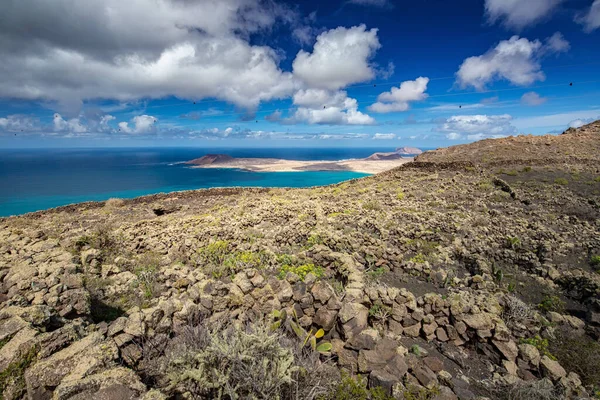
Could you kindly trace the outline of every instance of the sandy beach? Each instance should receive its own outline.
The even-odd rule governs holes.
[[[350,171],[374,174],[382,172],[399,166],[408,162],[413,161],[413,157],[407,157],[391,160],[372,160],[360,159],[337,161],[304,161],[277,159],[251,158],[235,158],[227,160],[199,165],[194,165],[194,168],[234,168],[260,172],[290,172],[313,171]]]

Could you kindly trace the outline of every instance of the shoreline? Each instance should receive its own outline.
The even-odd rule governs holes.
[[[193,161],[186,162],[193,168],[207,168],[236,169],[254,172],[338,172],[344,171],[371,174],[377,174],[397,167],[410,162],[414,161],[414,157],[403,157],[398,159],[388,160],[350,159],[337,161],[317,160],[306,161],[296,160],[257,158],[235,158],[202,164],[198,164]]]

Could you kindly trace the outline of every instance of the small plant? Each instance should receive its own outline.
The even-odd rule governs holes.
[[[396,199],[399,200],[403,200],[405,198],[405,194],[401,189],[398,189],[397,193],[396,191]]]
[[[417,356],[421,356],[421,347],[416,344],[414,345],[412,345],[409,351]]]
[[[369,316],[380,321],[384,323],[388,320],[391,314],[391,307],[380,304],[374,304],[369,310]]]
[[[394,398],[386,394],[383,388],[379,387],[371,388],[367,388],[366,379],[360,376],[354,377],[343,371],[340,380],[334,388],[326,395],[317,397],[318,400],[394,400]]]
[[[500,283],[501,283],[504,277],[504,275],[503,270],[497,267],[495,263],[493,263],[492,266],[492,276],[494,277],[494,281],[499,284]]]
[[[21,398],[21,396],[25,394],[25,383],[24,374],[27,369],[35,360],[38,354],[38,350],[37,346],[33,346],[26,352],[22,354],[14,361],[8,365],[4,370],[0,371],[0,399],[3,399],[2,395],[10,386],[12,389],[13,398]]]
[[[550,352],[549,347],[549,340],[542,338],[538,335],[534,336],[535,337],[520,340],[520,344],[528,344],[533,346],[537,348],[541,355],[544,355],[553,360],[556,360],[556,357]]]
[[[568,185],[568,180],[564,178],[558,178],[554,180],[554,183],[560,185]]]
[[[299,276],[303,282],[305,278],[310,272],[318,278],[323,277],[324,273],[324,269],[311,263],[308,264],[298,265],[299,266],[291,265],[283,265],[280,270],[278,276],[279,279],[284,279],[289,271]]]
[[[381,210],[381,206],[379,202],[375,200],[371,200],[364,202],[362,206],[363,209],[368,210],[374,211]]]
[[[522,172],[526,172],[524,173],[530,172],[532,171],[532,167],[530,166],[525,166],[522,170]]]
[[[270,328],[271,328],[271,331],[275,331],[281,327],[281,325],[285,323],[287,318],[287,314],[285,310],[273,310],[272,315],[274,321]]]
[[[521,246],[521,242],[519,238],[518,237],[514,237],[508,236],[506,239],[506,244],[505,242],[506,247],[510,249],[515,250],[519,249]]]
[[[366,273],[368,281],[372,282],[378,280],[386,271],[385,267],[382,266],[377,268],[367,270]]]
[[[594,182],[600,182],[600,176],[599,176],[595,178],[594,177]]]
[[[322,237],[318,234],[316,233],[314,233],[310,235],[307,240],[307,247],[310,248],[316,246],[314,245],[319,245],[324,243],[324,241]]]
[[[228,269],[230,273],[234,273],[244,269],[250,268],[254,268],[258,269],[262,268],[266,260],[266,254],[262,252],[257,253],[249,251],[245,251],[241,252],[238,252],[231,254],[224,259],[223,265]]]
[[[409,261],[418,264],[422,264],[426,262],[425,256],[423,254],[419,253],[418,254],[409,259]]]
[[[206,246],[198,250],[197,254],[198,256],[198,262],[201,263],[216,265],[221,265],[224,261],[228,253],[229,244],[227,241],[223,241],[215,241],[210,243]]]
[[[295,321],[290,321],[290,326],[293,331],[302,342],[302,347],[310,345],[313,351],[317,351],[322,354],[330,352],[332,348],[332,344],[328,342],[322,342],[317,345],[317,340],[323,337],[325,333],[322,328],[313,333],[313,329],[307,332],[300,324],[298,321],[297,315],[294,310],[294,315]]]
[[[155,253],[146,253],[140,257],[138,261],[138,265],[134,271],[137,278],[137,283],[142,289],[145,298],[150,299],[154,297],[156,290],[157,272],[160,265],[160,258]]]
[[[565,302],[555,295],[545,295],[538,307],[541,311],[548,312],[552,311],[560,313],[564,312],[565,306]]]
[[[597,271],[595,272],[600,272],[600,255],[593,255],[590,259],[590,265]]]

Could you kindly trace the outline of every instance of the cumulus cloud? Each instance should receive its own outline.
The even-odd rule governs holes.
[[[88,131],[87,127],[81,122],[79,118],[74,118],[66,120],[59,114],[55,114],[53,118],[53,123],[54,131],[57,132],[83,133]]]
[[[319,35],[313,49],[312,54],[301,49],[293,62],[293,74],[310,87],[331,90],[337,90],[348,85],[369,80],[373,78],[376,72],[374,67],[370,62],[376,51],[381,47],[377,35],[377,29],[367,30],[365,24],[349,28],[341,27],[330,30]]]
[[[346,91],[331,91],[323,89],[308,89],[299,91],[293,96],[293,101],[297,108],[290,118],[282,120],[286,123],[305,122],[311,124],[329,124],[352,125],[367,125],[375,123],[375,120],[367,114],[358,111],[358,103],[356,99],[348,97]]]
[[[525,1],[519,0],[485,0],[485,13],[490,23],[502,22],[507,28],[512,29],[520,30],[528,26],[533,25],[550,16],[555,9],[564,0],[529,0]]]
[[[420,77],[415,80],[402,82],[399,87],[392,87],[391,91],[382,93],[377,98],[378,101],[370,106],[368,110],[379,113],[384,113],[404,111],[409,110],[409,103],[413,101],[420,101],[425,99],[429,96],[425,92],[430,78]]]
[[[39,121],[35,118],[30,116],[17,114],[13,114],[5,117],[0,117],[0,132],[31,132],[39,129]]]
[[[600,26],[600,0],[595,0],[589,9],[585,12],[577,15],[575,19],[576,22],[583,25],[585,32],[589,33],[599,28]]]
[[[373,135],[373,139],[376,140],[391,140],[396,138],[397,137],[396,134],[390,133],[384,134],[386,133],[376,133]]]
[[[127,101],[143,98],[158,98],[172,95],[192,99],[214,97],[244,108],[255,108],[262,101],[290,96],[297,89],[292,74],[279,68],[280,55],[270,47],[249,44],[251,34],[271,29],[276,22],[287,23],[295,17],[290,9],[271,1],[249,0],[194,1],[113,0],[99,1],[58,0],[51,2],[40,0],[6,0],[0,27],[0,51],[3,55],[0,72],[4,78],[0,83],[0,96],[31,100],[57,101],[66,108],[79,108],[82,100],[105,98]]]
[[[509,115],[506,114],[502,115],[467,115],[453,116],[439,123],[434,130],[445,134],[447,139],[454,140],[464,139],[473,140],[478,140],[486,138],[499,138],[515,134],[517,131],[511,122],[513,118]]]
[[[521,98],[521,103],[525,105],[532,106],[537,106],[543,104],[547,101],[547,98],[541,97],[538,93],[531,91],[533,92],[528,92],[524,94]]]
[[[140,115],[133,118],[131,122],[133,126],[130,126],[128,122],[120,122],[118,125],[121,132],[132,134],[140,134],[152,132],[156,130],[155,122],[156,124],[157,120],[155,117],[147,115]]]
[[[543,43],[539,40],[530,41],[525,38],[520,38],[516,35],[507,40],[502,41],[483,55],[470,57],[464,60],[456,74],[459,87],[463,88],[472,87],[478,90],[484,90],[487,84],[495,80],[504,79],[517,86],[526,86],[538,81],[545,81],[545,75],[541,69],[540,59],[548,55],[568,51],[569,45],[560,33],[556,33]]]

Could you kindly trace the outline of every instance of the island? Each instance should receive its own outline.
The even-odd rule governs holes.
[[[309,161],[267,158],[236,158],[226,154],[209,154],[185,163],[197,168],[233,168],[259,172],[329,171],[349,171],[375,174],[391,169],[414,160],[412,155],[422,154],[421,150],[414,148],[407,148],[403,147],[389,153],[375,153],[366,158],[333,161],[327,160],[313,160]]]

